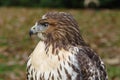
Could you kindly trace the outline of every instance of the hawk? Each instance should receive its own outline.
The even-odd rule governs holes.
[[[99,56],[86,44],[81,35],[80,32],[78,24],[74,18],[70,13],[60,12],[49,12],[42,16],[42,19],[38,20],[32,28],[31,28],[29,33],[30,35],[35,34],[40,38],[40,40],[36,47],[29,57],[27,64],[27,80],[108,80],[106,70],[103,62]]]

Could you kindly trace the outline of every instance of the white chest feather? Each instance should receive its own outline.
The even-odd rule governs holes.
[[[45,49],[45,45],[44,42],[39,42],[37,46],[33,52],[30,56],[30,58],[27,64],[28,69],[29,67],[28,74],[29,72],[28,79],[28,80],[32,80],[31,78],[33,78],[33,80],[49,80],[53,80],[54,77],[54,80],[66,80],[70,79],[71,80],[75,80],[76,76],[77,78],[77,73],[74,71],[73,66],[73,64],[75,68],[79,70],[79,68],[77,64],[77,62],[75,58],[75,55],[70,52],[71,51],[66,51],[62,49],[59,51],[58,55],[53,55],[52,52],[52,46],[50,46],[47,53],[46,53]]]

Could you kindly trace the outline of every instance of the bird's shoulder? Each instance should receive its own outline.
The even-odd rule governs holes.
[[[76,58],[80,67],[81,71],[82,75],[83,73],[83,78],[84,80],[88,80],[90,78],[93,80],[107,80],[107,75],[104,63],[103,62],[98,54],[96,54],[96,52],[89,47],[87,46],[79,46],[75,48],[78,48],[73,50],[75,51],[73,52],[76,52]]]

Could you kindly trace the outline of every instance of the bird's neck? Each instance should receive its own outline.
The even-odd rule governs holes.
[[[68,51],[70,46],[75,46],[73,47],[82,46],[86,46],[86,44],[81,35],[79,34],[81,33],[75,33],[77,32],[73,33],[69,33],[64,31],[64,32],[61,33],[57,32],[53,34],[54,33],[47,34],[47,36],[45,37],[47,37],[45,41],[44,40],[46,47],[46,48],[51,45],[52,45],[53,51],[54,53],[55,49],[59,49],[59,50],[63,49]]]
[[[53,53],[52,49],[53,51],[52,45],[50,46],[46,49],[46,45],[45,42],[41,41],[40,41],[34,50],[30,57],[30,60],[29,60],[36,70],[41,70],[39,71],[44,72],[50,70],[56,69],[61,62],[62,61],[66,61],[64,60],[69,59],[67,58],[71,55],[74,55],[70,53],[72,53],[72,49],[71,49],[68,51],[67,51],[63,49],[59,50],[57,54],[58,55],[53,55],[56,53]],[[49,63],[49,64],[46,63],[50,62]],[[42,67],[41,65],[42,63]]]

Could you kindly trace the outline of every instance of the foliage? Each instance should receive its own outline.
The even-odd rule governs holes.
[[[113,4],[114,1],[116,1],[116,0],[100,0],[100,2],[101,6],[105,7],[106,6],[111,6],[109,5]],[[115,5],[114,4],[114,6],[115,6]]]
[[[55,7],[53,8],[59,7],[74,8],[80,8],[84,7],[84,1],[86,0],[0,0],[0,6],[19,6],[34,7]],[[116,0],[99,0],[100,4],[100,7],[106,7],[117,6],[113,4],[113,2],[118,3],[120,2]]]
[[[40,6],[45,7],[63,7],[64,6],[62,2],[62,0],[41,0],[40,2]]]

